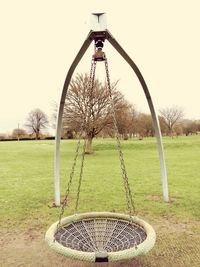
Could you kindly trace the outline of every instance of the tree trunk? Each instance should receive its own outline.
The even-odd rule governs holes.
[[[129,137],[127,133],[123,134],[123,140],[128,140]]]
[[[173,129],[171,127],[170,130],[170,136],[173,140],[174,136],[173,133]]]
[[[143,135],[139,135],[139,140],[143,140]]]
[[[40,139],[39,138],[39,131],[36,131],[36,140]]]
[[[86,142],[85,154],[93,154],[92,144],[92,140],[94,140],[90,137],[89,137]]]

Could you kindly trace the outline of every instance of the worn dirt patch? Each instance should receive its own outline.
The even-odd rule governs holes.
[[[163,200],[162,196],[158,195],[148,195],[146,196],[146,200],[148,200],[158,202],[163,202]],[[170,203],[176,202],[177,199],[174,197],[170,197],[169,202]]]
[[[88,263],[71,260],[57,254],[48,247],[44,240],[45,230],[40,229],[28,228],[23,231],[16,229],[12,232],[7,229],[2,229],[1,237],[0,264],[1,267],[8,267],[13,266],[20,267],[24,266],[33,267],[48,266],[52,267],[57,266],[62,267],[66,266],[75,267],[83,266],[88,267],[96,266],[123,267],[168,267],[184,267],[189,266],[196,267],[200,267],[200,234],[200,222],[191,222],[187,221],[183,222],[178,222],[166,219],[160,218],[160,220],[153,221],[152,224],[157,234],[157,239],[156,244],[152,251],[148,255],[144,256],[138,257],[130,261],[107,263]]]

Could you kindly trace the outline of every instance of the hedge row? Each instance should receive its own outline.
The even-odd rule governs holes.
[[[17,138],[0,138],[0,141],[18,141],[18,139]],[[35,138],[27,137],[23,137],[25,138],[20,138],[19,140],[22,141],[33,140],[37,140]],[[56,138],[53,136],[48,137],[40,138],[40,140],[53,140]]]

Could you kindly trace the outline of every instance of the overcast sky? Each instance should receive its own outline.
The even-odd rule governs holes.
[[[35,108],[41,108],[50,118],[54,108],[53,102],[58,102],[67,72],[73,60],[91,28],[90,23],[90,13],[106,11],[107,17],[107,25],[109,30],[138,66],[142,73],[149,88],[156,110],[174,105],[184,108],[186,118],[200,119],[200,73],[200,0],[126,0],[122,1],[90,0],[79,1],[55,0],[0,0],[0,133],[10,132],[20,124],[22,128],[29,112]],[[109,61],[111,81],[120,80],[117,88],[123,92],[139,111],[150,112],[143,92],[132,70],[106,41],[104,48]],[[76,72],[89,72],[93,46],[91,46],[81,62]],[[100,72],[102,66],[98,67]]]

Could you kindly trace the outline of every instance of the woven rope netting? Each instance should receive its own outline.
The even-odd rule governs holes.
[[[135,247],[141,243],[145,240],[147,235],[142,226],[141,226],[136,223],[130,223],[126,221],[114,219],[108,219],[92,219],[84,220],[72,223],[66,226],[62,226],[55,234],[55,240],[59,243],[66,247],[80,251],[91,252],[105,251],[106,252],[114,252],[131,248],[131,247]]]
[[[156,237],[155,232],[149,224],[137,217],[123,214],[107,212],[91,212],[87,213],[77,214],[66,217],[61,220],[59,228],[58,227],[58,222],[55,223],[47,230],[45,238],[51,248],[61,254],[75,259],[94,262],[99,260],[104,261],[114,261],[130,259],[136,256],[146,254],[154,245]]]

